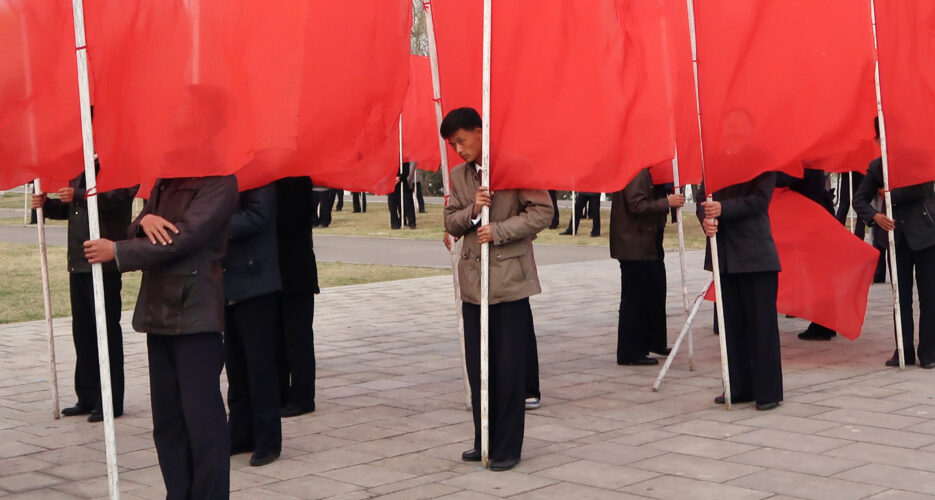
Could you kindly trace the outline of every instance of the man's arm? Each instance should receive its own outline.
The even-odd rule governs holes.
[[[132,201],[135,197],[138,191],[140,186],[136,186],[129,188],[113,190],[98,194],[98,203],[101,211],[107,211],[121,208]],[[79,196],[76,189],[76,197]]]
[[[235,212],[231,219],[230,230],[230,239],[234,241],[257,234],[270,224],[275,224],[276,191],[274,185],[269,185],[245,192],[242,195],[246,204],[241,211]]]
[[[120,270],[124,272],[137,270],[150,266],[174,260],[189,254],[204,246],[208,240],[216,236],[218,228],[228,224],[237,202],[237,182],[234,176],[214,178],[204,183],[195,195],[180,221],[175,224],[179,232],[175,235],[171,244],[165,245],[154,244],[146,238],[137,238],[115,243],[115,252]]]
[[[768,209],[776,182],[776,174],[772,172],[767,172],[754,179],[754,188],[750,194],[740,197],[722,201],[720,218],[726,220],[737,219],[747,217],[759,213],[766,213]]]
[[[58,199],[49,199],[45,193],[40,195],[33,195],[33,199],[42,201],[43,214],[45,218],[56,220],[67,220],[69,216],[69,204],[67,204]]]
[[[881,212],[878,211],[871,206],[872,201],[876,198],[878,192],[883,186],[882,177],[882,173],[877,171],[873,162],[866,175],[854,194],[853,205],[856,215],[869,226],[875,225],[874,217]]]
[[[463,237],[465,234],[474,229],[473,217],[474,205],[474,193],[460,193],[456,183],[452,183],[451,195],[448,204],[444,209],[444,217],[445,231],[453,236],[457,238]]]
[[[554,211],[548,191],[542,190],[524,190],[518,190],[519,200],[524,207],[520,213],[505,220],[491,223],[493,240],[493,245],[503,245],[533,236],[550,225]]]
[[[669,202],[667,198],[663,198],[655,199],[653,195],[653,188],[650,175],[641,172],[626,186],[623,192],[623,198],[629,212],[638,215],[646,215],[663,214],[669,211]]]

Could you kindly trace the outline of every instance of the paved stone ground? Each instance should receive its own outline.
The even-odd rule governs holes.
[[[682,354],[659,394],[649,390],[658,369],[617,366],[614,361],[619,275],[615,261],[605,260],[541,267],[544,294],[533,299],[539,345],[544,407],[528,414],[523,462],[512,472],[492,473],[459,461],[459,454],[470,445],[471,425],[466,412],[450,280],[440,277],[330,289],[320,296],[316,326],[319,375],[318,412],[283,422],[284,458],[264,468],[250,468],[245,454],[231,459],[234,498],[467,498],[659,498],[773,499],[930,498],[935,491],[935,374],[912,367],[903,372],[881,366],[892,347],[887,285],[875,285],[864,338],[852,343],[839,338],[827,343],[802,343],[793,337],[806,322],[781,317],[786,401],[778,410],[761,414],[745,403],[728,412],[710,402],[720,390],[717,338],[710,333],[710,306],[705,306],[695,337],[697,372],[689,372]],[[103,498],[106,493],[101,427],[76,418],[51,419],[42,325],[29,323],[0,326],[0,498]],[[164,491],[152,443],[144,336],[126,333],[127,414],[116,422],[123,498],[162,498]],[[62,404],[73,403],[71,384],[73,356],[67,321],[56,321]],[[680,297],[672,285],[669,296],[670,336],[681,327]],[[702,271],[691,272],[691,289],[698,290],[707,278]],[[678,283],[676,259],[669,255],[670,284]],[[701,252],[692,252],[690,269],[700,269]]]

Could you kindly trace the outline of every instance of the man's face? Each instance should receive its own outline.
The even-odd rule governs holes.
[[[482,141],[482,128],[477,128],[470,131],[464,129],[460,129],[447,139],[449,144],[466,163],[478,162],[482,153],[483,146]]]

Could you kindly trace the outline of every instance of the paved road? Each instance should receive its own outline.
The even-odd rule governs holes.
[[[450,264],[449,255],[440,240],[436,241],[407,239],[389,239],[324,235],[315,235],[315,249],[317,258],[322,261],[368,264],[448,268]],[[609,259],[608,248],[596,247],[547,245],[535,245],[535,253],[538,264],[543,265]],[[0,241],[14,243],[35,244],[37,240],[37,232],[34,226],[0,226]],[[49,226],[47,230],[47,243],[53,246],[64,246],[66,242],[66,228]]]

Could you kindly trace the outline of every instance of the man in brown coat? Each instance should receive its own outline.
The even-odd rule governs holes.
[[[526,353],[533,323],[529,297],[540,292],[532,242],[536,234],[548,226],[553,216],[553,209],[548,192],[541,190],[504,190],[492,194],[481,183],[480,160],[483,147],[481,118],[474,109],[460,108],[449,113],[441,125],[441,134],[465,161],[451,172],[451,198],[444,211],[446,232],[457,238],[464,238],[458,270],[461,288],[468,376],[471,387],[475,436],[473,448],[462,454],[463,461],[481,460],[480,385],[480,316],[481,244],[490,243],[489,298],[490,438],[491,471],[509,470],[519,462],[523,443],[526,382]],[[490,207],[490,224],[480,226],[480,215],[483,206]]]
[[[658,359],[648,357],[649,352],[668,355],[666,329],[666,285],[664,255],[662,244],[663,232],[670,208],[684,206],[685,198],[680,194],[671,194],[664,198],[655,198],[651,175],[648,168],[638,174],[625,189],[614,194],[612,201],[610,246],[611,256],[620,262],[621,274],[621,295],[618,324],[617,363],[621,365],[658,365]]]
[[[105,239],[85,242],[85,254],[91,264],[115,261],[120,272],[143,270],[143,278],[133,321],[134,330],[147,333],[154,440],[169,499],[203,498],[204,499],[229,498],[230,443],[225,409],[218,380],[225,361],[221,333],[224,325],[224,293],[221,260],[226,254],[231,217],[238,204],[237,179],[232,176],[218,177],[162,179],[157,182],[142,212],[129,228],[129,239],[115,243]]]

